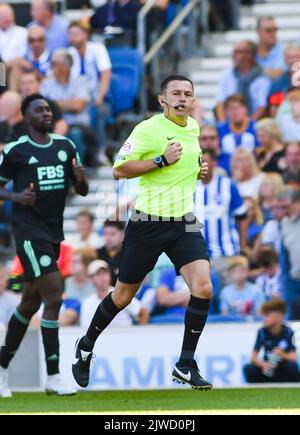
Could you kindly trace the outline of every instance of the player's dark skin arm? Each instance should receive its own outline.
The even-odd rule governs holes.
[[[8,192],[5,188],[5,184],[1,182],[0,187],[0,200],[5,201],[12,201],[13,203],[17,203],[24,206],[34,206],[36,201],[36,194],[34,191],[34,187],[33,183],[26,189],[22,192]]]
[[[86,173],[84,168],[82,165],[78,165],[75,158],[72,162],[73,169],[73,173],[74,177],[73,182],[75,190],[77,194],[83,196],[87,196],[89,191],[89,185],[86,177]]]
[[[128,179],[139,177],[147,173],[151,172],[155,170],[160,170],[156,164],[151,160],[147,160],[143,161],[132,161],[125,163],[118,168],[114,169],[113,174],[115,179],[127,178]],[[180,159],[182,155],[182,148],[181,144],[177,143],[169,144],[164,155],[170,165],[177,163]]]

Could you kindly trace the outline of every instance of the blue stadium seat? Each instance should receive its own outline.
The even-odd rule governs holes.
[[[129,111],[133,109],[135,101],[138,96],[142,81],[143,61],[142,57],[138,51],[134,49],[125,47],[118,48],[110,48],[109,53],[112,63],[112,78],[111,87],[106,100],[112,105],[112,111],[114,116],[116,116],[123,112]]]

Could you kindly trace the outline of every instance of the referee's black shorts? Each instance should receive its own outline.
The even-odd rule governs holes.
[[[177,275],[180,275],[180,271],[183,266],[198,260],[205,260],[210,261],[205,240],[201,231],[201,225],[197,219],[192,213],[179,219],[165,219],[148,216],[141,212],[136,211],[131,218],[126,229],[125,237],[121,254],[119,277],[119,282],[130,284],[136,284],[143,281],[146,276],[153,270],[161,254],[165,252],[175,266]]]

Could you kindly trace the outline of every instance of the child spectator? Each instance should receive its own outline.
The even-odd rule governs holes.
[[[275,299],[264,304],[262,308],[262,312],[264,319],[264,326],[259,332],[250,364],[243,369],[248,383],[268,383],[300,382],[299,370],[297,362],[296,348],[294,342],[294,331],[284,324],[284,318],[287,311],[287,304],[279,299]],[[259,356],[260,352],[263,348],[264,354],[263,360]]]
[[[259,310],[264,301],[263,296],[256,286],[247,281],[249,270],[249,263],[246,257],[236,257],[233,261],[229,269],[229,275],[232,283],[221,291],[220,300],[221,298],[221,308],[223,316],[230,316],[245,319],[250,316],[255,317],[259,312]]]
[[[253,153],[260,145],[256,135],[255,126],[255,122],[250,119],[248,111],[246,99],[241,94],[234,94],[226,99],[225,104],[224,102],[227,121],[219,127],[219,131],[221,146],[222,158],[227,160],[227,167],[230,171],[230,161],[232,156],[238,148],[244,148]]]
[[[263,274],[257,279],[256,284],[260,292],[264,295],[266,300],[268,300],[276,298],[280,298],[282,294],[281,289],[280,271],[279,260],[279,256],[273,248],[266,246],[261,248],[259,253],[258,260],[259,266],[263,269]]]
[[[92,248],[86,247],[87,248],[76,249],[72,256],[72,276],[66,280],[65,285],[65,289],[66,295],[68,299],[74,299],[82,302],[94,293],[94,288],[92,284],[89,279],[87,272],[88,267],[91,262],[97,259],[97,255],[96,250]]]
[[[79,211],[76,217],[76,224],[77,230],[75,235],[70,238],[69,243],[76,249],[87,247],[96,249],[103,245],[101,238],[98,235],[94,229],[95,217],[92,212],[88,209],[83,209]]]

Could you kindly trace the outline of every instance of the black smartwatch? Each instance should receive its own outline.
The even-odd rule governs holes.
[[[162,156],[157,156],[159,157],[154,158],[153,162],[160,168],[163,168],[164,167],[164,163],[163,158]]]

